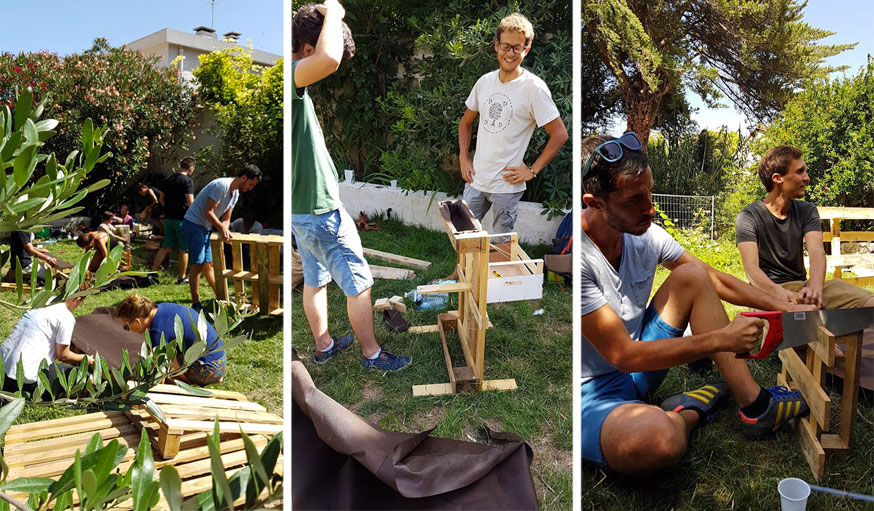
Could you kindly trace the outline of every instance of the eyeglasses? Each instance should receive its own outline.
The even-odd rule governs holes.
[[[515,54],[520,54],[527,49],[527,46],[521,45],[512,45],[505,43],[499,43],[499,47],[501,51],[505,52],[509,52],[512,50]]]
[[[621,160],[624,155],[623,146],[632,151],[640,151],[643,147],[641,142],[636,133],[632,131],[627,131],[619,139],[611,140],[598,145],[594,150],[585,165],[582,172],[581,179],[583,179],[589,174],[596,155],[601,157],[605,161],[611,163]]]

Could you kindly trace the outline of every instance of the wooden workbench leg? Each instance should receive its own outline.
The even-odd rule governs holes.
[[[243,242],[232,240],[231,244],[232,250],[232,268],[234,273],[238,274],[244,270],[243,265],[242,250],[243,252]],[[245,289],[244,280],[234,277],[233,281],[235,292],[235,302],[239,305],[246,302]]]
[[[849,447],[853,424],[856,413],[860,376],[862,331],[858,333],[840,338],[838,342],[846,342],[846,355],[840,420],[838,436],[844,446]]]
[[[268,247],[269,275],[271,277],[281,276],[280,267],[281,258],[279,245],[272,245]],[[272,312],[280,307],[281,291],[281,285],[268,282],[269,292],[268,312]]]
[[[228,289],[227,282],[224,276],[225,264],[225,260],[223,246],[223,242],[216,237],[215,239],[210,239],[213,256],[213,268],[216,288],[215,292],[217,300],[228,300]]]
[[[267,243],[257,243],[255,247],[257,254],[258,264],[257,268],[259,287],[258,291],[259,303],[259,312],[262,314],[269,314],[269,271],[268,248]]]

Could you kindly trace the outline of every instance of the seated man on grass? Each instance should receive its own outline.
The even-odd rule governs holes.
[[[33,232],[17,231],[11,231],[9,240],[11,257],[10,260],[10,268],[4,278],[4,282],[15,282],[17,263],[21,263],[23,282],[29,282],[32,274],[33,259],[36,258],[46,264],[39,264],[37,276],[38,284],[43,284],[45,279],[46,265],[54,266],[59,261],[44,249],[39,248],[34,245],[35,236]]]
[[[750,438],[762,438],[788,420],[809,412],[801,394],[779,387],[764,389],[753,378],[745,362],[734,355],[755,349],[763,331],[763,320],[738,316],[730,322],[720,300],[764,310],[813,310],[811,305],[800,305],[768,295],[729,275],[712,268],[684,250],[664,229],[652,223],[654,211],[651,195],[653,180],[641,142],[631,131],[616,139],[599,135],[583,141],[583,201],[587,207],[581,214],[581,289],[582,383],[581,389],[582,455],[586,461],[617,472],[628,473],[655,471],[678,463],[686,449],[692,428],[713,419],[716,407],[732,392],[737,399],[743,434]],[[710,356],[725,380],[667,398],[658,408],[643,401],[660,386],[669,368]],[[672,272],[649,301],[656,270],[659,264]],[[687,324],[691,325],[692,337],[682,337]]]
[[[801,151],[791,146],[780,146],[765,152],[758,169],[759,177],[768,192],[766,196],[742,209],[736,220],[736,240],[745,272],[752,285],[779,299],[800,304],[810,304],[827,309],[865,307],[874,307],[874,294],[838,279],[825,281],[826,259],[820,220],[816,206],[809,202],[798,200],[804,197],[805,189],[810,181]],[[810,264],[809,280],[804,265],[803,246],[807,246]]]

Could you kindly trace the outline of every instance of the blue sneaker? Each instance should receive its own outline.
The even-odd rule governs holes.
[[[679,412],[685,410],[694,410],[699,413],[701,420],[699,424],[703,425],[712,421],[715,416],[715,411],[719,404],[723,402],[728,395],[730,395],[730,391],[726,383],[720,381],[705,386],[695,390],[671,396],[661,403],[661,408],[666,411]]]
[[[382,350],[379,356],[373,360],[363,357],[360,362],[363,368],[368,369],[377,369],[385,371],[398,371],[410,364],[412,359],[409,357],[397,356],[385,350]]]
[[[809,413],[809,408],[800,391],[792,391],[782,386],[776,386],[766,389],[771,395],[767,410],[757,417],[747,417],[742,411],[738,410],[741,420],[742,431],[748,439],[759,439],[778,429],[784,423],[792,419]]]
[[[327,362],[332,357],[349,347],[355,340],[354,335],[351,334],[338,338],[331,336],[334,343],[333,347],[326,351],[315,351],[313,358],[314,363],[321,364]]]

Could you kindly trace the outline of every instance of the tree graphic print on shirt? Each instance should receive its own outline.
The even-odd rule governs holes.
[[[493,93],[486,101],[483,109],[486,113],[485,119],[483,119],[483,126],[487,132],[494,134],[502,132],[509,124],[513,117],[513,106],[511,100],[507,95],[500,93]]]

